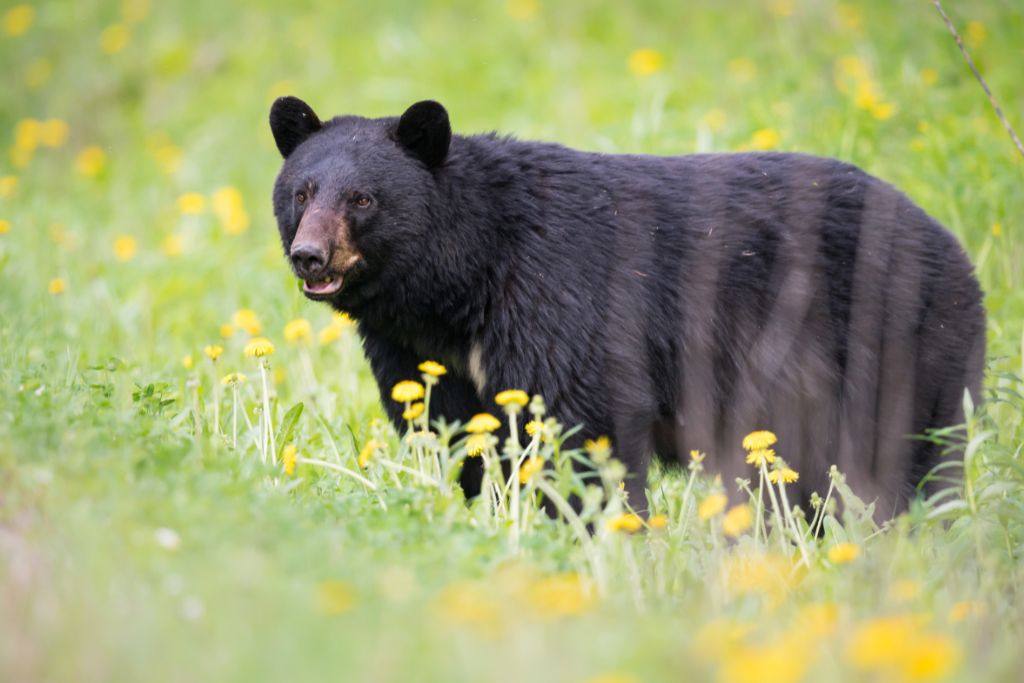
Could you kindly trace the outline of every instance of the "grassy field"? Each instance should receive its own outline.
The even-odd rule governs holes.
[[[3,8],[0,30],[0,388],[0,681],[250,681],[254,680],[639,682],[664,680],[779,681],[1024,681],[1024,365],[1024,165],[930,3],[825,1],[580,3],[513,0],[506,2],[109,2],[58,0]],[[879,529],[839,479],[821,510],[793,511],[755,466],[750,468],[751,505],[721,510],[723,489],[694,460],[688,474],[656,475],[654,525],[636,530],[617,493],[621,474],[598,443],[588,453],[603,473],[580,520],[551,520],[535,510],[538,488],[565,495],[578,488],[550,423],[537,430],[525,453],[562,465],[468,508],[449,480],[467,440],[445,428],[407,440],[382,424],[378,394],[350,323],[305,300],[282,259],[269,192],[280,161],[265,121],[270,102],[280,94],[298,94],[322,114],[394,115],[423,97],[444,102],[459,133],[495,130],[599,151],[660,153],[774,148],[840,157],[896,184],[961,238],[977,265],[990,315],[988,401],[969,421],[967,462],[943,466],[952,489]],[[1024,8],[1009,0],[949,3],[952,17],[1010,119],[1024,129]],[[500,449],[482,431],[472,445],[492,462]],[[274,354],[256,357],[259,336],[274,344]],[[824,530],[816,539],[807,529],[815,516]]]

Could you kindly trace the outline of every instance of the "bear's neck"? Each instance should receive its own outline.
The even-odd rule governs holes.
[[[477,337],[491,315],[516,298],[514,265],[521,247],[521,232],[539,218],[526,215],[537,203],[532,183],[536,174],[525,155],[510,153],[509,148],[529,145],[488,136],[454,137],[448,160],[435,173],[436,185],[429,205],[429,234],[437,238],[425,240],[419,264],[402,270],[400,287],[382,287],[367,305],[354,313],[367,333],[380,335],[432,357],[461,352]]]

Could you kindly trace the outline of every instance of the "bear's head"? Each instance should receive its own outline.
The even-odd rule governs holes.
[[[285,160],[274,187],[273,202],[283,247],[296,276],[302,280],[305,296],[350,311],[371,298],[382,282],[400,280],[417,266],[417,244],[423,243],[438,218],[433,215],[437,190],[437,174],[447,158],[452,134],[447,112],[438,102],[424,101],[414,104],[400,117],[373,119],[345,115],[322,123],[309,105],[293,96],[276,99],[270,111],[270,125],[278,148]]]

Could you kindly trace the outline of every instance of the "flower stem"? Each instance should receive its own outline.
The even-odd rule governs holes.
[[[262,383],[265,433],[264,431],[264,455],[263,462],[266,463],[267,459],[267,445],[269,442],[270,454],[270,464],[276,464],[276,447],[272,421],[270,412],[269,389],[267,373],[267,365],[265,361],[260,363],[260,370]]]
[[[410,475],[424,483],[439,489],[443,488],[441,483],[414,468],[399,464],[383,458],[381,458],[377,461],[384,467],[393,473],[402,472]]]
[[[214,435],[216,436],[220,435],[220,388],[217,376],[216,375],[216,364],[214,361],[213,370],[213,391],[214,413]]]
[[[361,475],[341,465],[322,460],[309,458],[300,457],[296,459],[298,463],[313,465],[337,471],[359,482],[371,491],[376,491],[377,487],[375,484]]]
[[[773,509],[773,515],[775,519],[774,527],[777,528],[780,534],[779,538],[783,553],[786,554],[785,529],[780,512],[780,507],[773,488],[770,484],[766,464],[763,458],[760,463],[761,475],[761,483],[763,488],[767,483],[767,488]],[[766,534],[766,542],[768,540]]]
[[[780,476],[778,484],[780,495],[785,513],[786,519],[799,548],[804,562],[807,566],[811,566],[808,552],[805,546],[802,534],[800,534],[791,510],[785,490],[785,485]]]
[[[592,539],[584,524],[572,507],[563,497],[540,476],[536,476],[534,484],[538,490],[552,502],[565,519],[581,544],[589,564],[600,594],[604,596],[607,586],[603,565]]]
[[[233,450],[237,450],[238,418],[238,391],[237,386],[233,385],[232,388],[232,446]]]

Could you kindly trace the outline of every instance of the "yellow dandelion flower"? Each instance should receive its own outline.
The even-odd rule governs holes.
[[[631,513],[624,513],[607,520],[605,526],[608,531],[617,532],[635,533],[643,527],[643,521],[638,515]]]
[[[405,380],[396,383],[392,389],[391,395],[393,400],[397,402],[410,402],[419,400],[423,398],[425,394],[424,388],[422,384],[418,382],[410,380]]]
[[[33,151],[40,143],[40,139],[42,123],[34,118],[26,118],[18,121],[15,126],[14,133],[14,144],[15,148]]]
[[[221,380],[222,384],[226,386],[236,386],[245,383],[247,380],[247,376],[242,373],[235,372],[225,375]]]
[[[208,345],[204,347],[204,351],[205,355],[213,361],[217,361],[222,354],[224,350],[222,346],[216,345]]]
[[[611,450],[611,443],[609,437],[605,435],[601,435],[595,439],[587,439],[584,443],[584,449],[592,456],[606,454]]]
[[[106,154],[99,146],[91,145],[82,149],[79,153],[76,158],[75,166],[78,173],[86,177],[96,177],[101,173],[106,163]]]
[[[466,444],[466,450],[467,456],[472,457],[479,456],[486,450],[488,443],[488,434],[484,433],[480,433],[471,435]]]
[[[763,128],[754,132],[749,143],[751,149],[763,151],[777,149],[781,142],[781,135],[775,128]]]
[[[991,231],[992,237],[1001,237],[1003,233],[1003,229],[1001,223],[997,222],[992,225]]]
[[[728,500],[726,496],[722,494],[711,494],[702,500],[698,507],[698,516],[700,520],[705,521],[721,513],[726,507]]]
[[[933,86],[938,80],[939,74],[937,70],[930,67],[928,67],[921,70],[919,74],[922,82],[927,86]]]
[[[7,198],[13,196],[17,188],[19,180],[17,176],[11,175],[6,175],[1,177],[0,178],[0,198]]]
[[[441,364],[432,360],[428,360],[418,364],[418,369],[422,372],[433,377],[440,377],[446,374],[447,370],[444,365]]]
[[[971,20],[967,25],[965,33],[966,41],[970,47],[979,47],[984,43],[987,36],[987,30],[985,25],[981,21],[975,20]]]
[[[101,32],[99,42],[102,52],[109,55],[113,55],[122,51],[126,48],[130,40],[131,35],[127,25],[120,23],[116,23],[107,27]]]
[[[595,596],[590,584],[575,573],[565,573],[544,577],[534,581],[527,586],[525,594],[528,605],[538,616],[548,618],[558,618],[580,613],[589,608],[595,602]]]
[[[43,146],[53,148],[58,148],[63,146],[68,140],[70,130],[67,122],[61,119],[53,118],[41,123],[39,129],[39,143]]]
[[[206,211],[206,199],[204,195],[198,192],[188,192],[179,196],[177,200],[177,206],[180,213],[184,215],[199,215]]]
[[[424,402],[417,402],[410,405],[410,407],[403,411],[402,418],[408,421],[411,421],[423,414],[424,408]]]
[[[318,334],[318,341],[321,346],[326,346],[338,340],[342,334],[342,328],[332,323],[323,328]]]
[[[920,626],[914,618],[905,615],[883,617],[867,621],[856,628],[847,643],[845,657],[857,668],[865,670],[877,670],[897,666],[905,655]]]
[[[170,175],[176,173],[180,168],[183,162],[184,154],[180,148],[172,144],[161,144],[153,152],[153,157],[157,164],[164,173]]]
[[[740,621],[721,618],[715,618],[700,626],[693,637],[692,644],[693,652],[701,659],[708,661],[722,661],[737,650],[743,643],[754,629],[755,625],[748,620]]]
[[[751,59],[744,57],[739,57],[729,61],[727,66],[730,76],[734,79],[740,82],[748,82],[753,80],[757,75],[757,69],[756,65]]]
[[[525,21],[533,18],[538,13],[538,5],[537,0],[506,0],[505,7],[506,13],[513,19],[520,21]]]
[[[503,625],[502,606],[489,585],[485,587],[481,582],[459,581],[444,588],[440,593],[435,604],[435,609],[440,617],[447,623],[472,625],[476,632],[493,639],[498,635]]]
[[[782,637],[773,642],[740,646],[722,661],[721,679],[733,683],[796,683],[803,680],[811,662],[810,658],[796,655],[794,651],[802,644],[786,642]]]
[[[0,235],[6,234],[10,232],[10,222],[5,219],[0,219]]]
[[[852,31],[858,30],[863,25],[863,15],[860,9],[853,5],[845,3],[840,3],[836,8],[837,17],[841,26]]]
[[[52,278],[48,284],[48,293],[55,295],[59,295],[65,292],[66,288],[66,281],[62,278]]]
[[[696,449],[694,449],[689,452],[689,456],[692,462],[696,463],[700,463],[706,458],[706,454]]]
[[[231,322],[234,327],[243,329],[248,334],[252,336],[259,335],[262,330],[262,325],[256,313],[251,309],[247,308],[243,308],[238,310],[232,315]]]
[[[751,464],[759,467],[763,464],[771,464],[775,462],[776,458],[776,454],[774,450],[769,448],[751,450],[746,457],[747,464]]]
[[[15,37],[21,36],[27,32],[33,24],[35,13],[34,8],[28,4],[19,4],[12,7],[6,11],[3,17],[3,25],[4,31],[8,36]]]
[[[186,354],[181,361],[182,366],[187,370],[192,368],[194,364],[194,360],[192,354]]]
[[[869,110],[878,105],[881,101],[881,97],[878,86],[873,80],[862,80],[857,83],[853,100],[856,107],[865,110]]]
[[[543,430],[543,423],[539,420],[535,419],[530,421],[525,425],[525,429],[528,435],[532,437],[536,435],[539,431]]]
[[[133,259],[137,252],[138,246],[137,241],[133,236],[127,235],[120,235],[115,240],[113,244],[113,252],[116,259],[122,262],[127,262]]]
[[[702,120],[711,132],[719,132],[725,127],[727,120],[727,116],[724,110],[716,108],[708,111],[703,115]]]
[[[282,450],[282,462],[284,473],[289,476],[293,476],[296,467],[298,456],[297,447],[293,444],[289,444]]]
[[[773,445],[777,442],[777,437],[773,432],[765,430],[760,430],[749,433],[742,439],[742,447],[748,451],[761,449],[765,449]]]
[[[510,389],[499,392],[495,397],[495,402],[502,407],[511,405],[515,405],[521,407],[525,406],[529,401],[529,397],[527,393],[521,390],[515,389]]]
[[[870,113],[873,118],[880,120],[886,120],[892,117],[896,112],[896,106],[890,102],[879,102],[870,108]]]
[[[742,504],[733,507],[726,513],[722,521],[723,532],[728,536],[735,538],[741,535],[750,528],[753,522],[753,513],[750,506],[746,504]]]
[[[721,566],[722,577],[729,593],[733,595],[759,594],[767,598],[771,604],[780,604],[782,600],[801,577],[795,570],[794,560],[777,553],[765,553],[753,551],[739,551],[726,555]]]
[[[268,339],[261,337],[256,337],[248,342],[245,346],[243,352],[246,357],[255,358],[259,358],[269,356],[274,353],[274,346]]]
[[[234,336],[236,331],[234,326],[230,324],[226,323],[219,326],[219,332],[220,336],[224,339],[228,339]]]
[[[544,459],[539,457],[534,456],[527,459],[521,466],[519,476],[521,484],[526,484],[534,475],[543,470],[544,464]]]
[[[860,548],[857,544],[845,542],[834,545],[827,552],[828,559],[835,564],[846,564],[854,561],[860,556]]]
[[[957,668],[962,656],[960,645],[951,637],[945,634],[927,633],[913,639],[910,646],[903,655],[900,667],[904,680],[915,681],[935,681],[945,679]]]
[[[500,428],[502,423],[492,415],[488,413],[480,413],[473,416],[469,421],[464,428],[466,432],[473,434],[492,432]]]
[[[799,474],[795,471],[787,467],[769,472],[769,479],[771,483],[778,484],[780,481],[784,483],[791,483],[796,482],[799,478]]]
[[[180,235],[172,234],[167,236],[161,241],[160,248],[163,253],[169,257],[176,257],[182,254],[184,250],[184,244]]]
[[[217,216],[227,234],[236,235],[245,232],[249,226],[249,218],[244,206],[244,202],[241,192],[233,187],[223,187],[214,192],[211,199],[212,212]]]
[[[373,456],[377,450],[383,448],[382,444],[375,439],[369,439],[360,451],[358,458],[358,463],[360,467],[365,469],[368,465]]]
[[[585,680],[585,683],[641,683],[636,677],[626,673],[615,673],[600,674],[589,678]]]
[[[636,76],[643,77],[652,75],[662,70],[665,61],[663,55],[656,50],[649,48],[642,48],[633,51],[628,57],[627,64],[629,71]]]
[[[312,329],[310,322],[305,319],[300,318],[291,321],[286,324],[283,333],[286,340],[291,343],[295,343],[307,340],[311,337]]]
[[[318,610],[329,616],[335,616],[350,611],[355,603],[355,594],[349,584],[339,580],[325,580],[318,584],[315,595],[315,604]]]
[[[664,514],[660,514],[649,517],[648,524],[652,529],[662,529],[668,527],[668,517]]]
[[[987,614],[987,608],[984,602],[971,600],[957,601],[950,609],[947,616],[950,622],[961,622],[971,618],[981,617]]]

